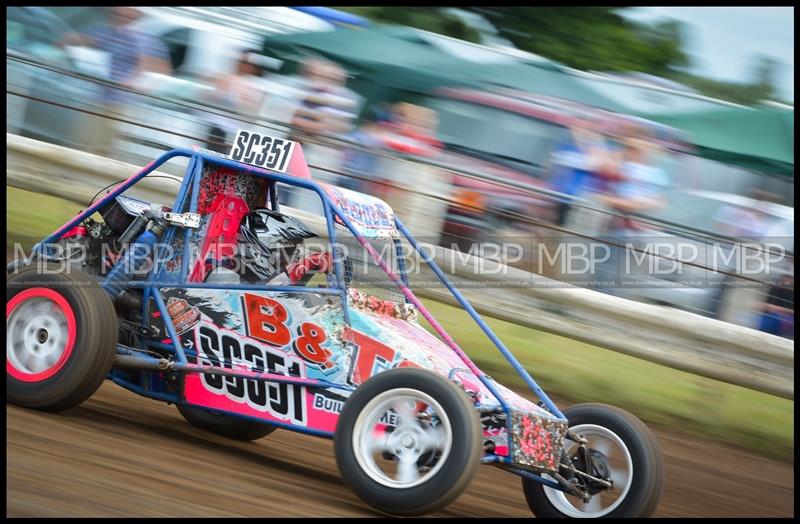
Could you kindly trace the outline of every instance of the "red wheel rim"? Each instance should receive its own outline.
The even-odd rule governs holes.
[[[62,369],[70,357],[73,350],[76,336],[76,322],[73,310],[64,296],[49,288],[37,287],[27,289],[17,294],[8,301],[6,310],[7,324],[7,374],[17,380],[25,382],[39,382],[50,378]],[[44,368],[32,371],[22,361],[30,362],[31,357],[37,360],[58,353],[57,359]]]

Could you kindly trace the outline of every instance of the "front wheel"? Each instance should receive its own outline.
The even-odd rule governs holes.
[[[480,463],[481,447],[481,427],[477,412],[464,391],[445,378],[427,370],[407,368],[398,368],[383,372],[369,379],[354,392],[345,404],[337,424],[334,442],[336,461],[343,479],[363,501],[379,510],[396,515],[418,515],[434,511],[448,504],[462,493],[474,476]]]
[[[31,267],[7,278],[7,398],[10,402],[25,407],[54,412],[65,410],[76,406],[91,396],[101,385],[111,369],[116,353],[118,338],[117,319],[112,301],[92,277],[80,271],[58,272],[55,266],[47,265],[42,268]]]
[[[562,468],[562,475],[569,480],[577,482],[592,495],[588,502],[524,477],[522,481],[524,494],[530,508],[537,517],[561,518],[592,517],[596,518],[631,517],[648,517],[655,511],[661,496],[663,483],[663,469],[661,452],[654,434],[638,419],[626,411],[611,406],[599,404],[580,404],[563,411],[570,424],[570,430],[588,441],[586,457],[579,452],[579,444],[565,439],[566,458],[561,461],[570,464],[578,470],[609,479],[613,482],[613,490],[605,490]]]

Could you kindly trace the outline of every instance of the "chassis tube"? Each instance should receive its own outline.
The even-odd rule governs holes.
[[[174,345],[176,358],[180,364],[185,364],[187,361],[184,350],[179,337],[175,329],[170,316],[159,289],[155,289],[152,295],[156,302],[159,311],[162,317],[164,324],[171,339]]]
[[[474,309],[469,302],[452,284],[432,257],[424,260],[443,283],[483,331],[536,395],[543,401],[550,412],[562,420],[567,420],[563,414],[524,368]],[[418,252],[422,255],[419,245],[399,219],[395,217],[396,224],[398,228]]]
[[[174,149],[162,155],[157,159],[151,162],[139,171],[121,183],[115,189],[80,213],[43,240],[35,245],[33,249],[33,253],[38,253],[42,245],[50,243],[59,240],[63,234],[82,222],[103,206],[110,200],[118,196],[123,193],[142,178],[172,158],[180,156],[190,156],[187,151],[179,149]],[[185,185],[186,181],[182,183]]]
[[[245,370],[237,370],[198,364],[180,364],[172,363],[167,360],[144,356],[134,356],[129,350],[123,354],[118,354],[115,360],[115,365],[122,368],[167,371],[174,371],[188,373],[198,373],[229,376],[268,382],[282,383],[317,388],[333,388],[350,391],[354,390],[355,388],[322,380],[260,372],[256,372]]]

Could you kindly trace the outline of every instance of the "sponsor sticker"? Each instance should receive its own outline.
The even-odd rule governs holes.
[[[244,337],[233,331],[222,329],[211,323],[202,321],[195,326],[195,337],[199,361],[202,365],[218,365],[231,370],[266,372],[298,377],[306,376],[303,363],[300,359],[268,346],[248,337]],[[256,380],[249,380],[243,377],[212,374],[201,374],[201,380],[204,388],[212,393],[225,396],[235,402],[246,405],[259,412],[265,412],[277,419],[301,426],[307,425],[305,405],[305,388],[297,385],[273,383]]]

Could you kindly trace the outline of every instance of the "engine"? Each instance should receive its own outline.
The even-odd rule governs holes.
[[[98,211],[103,220],[88,218],[62,235],[59,241],[44,246],[40,257],[48,261],[61,264],[68,270],[77,269],[91,275],[104,275],[114,264],[128,244],[135,240],[146,228],[151,220],[160,220],[164,213],[170,209],[165,206],[120,196]]]

